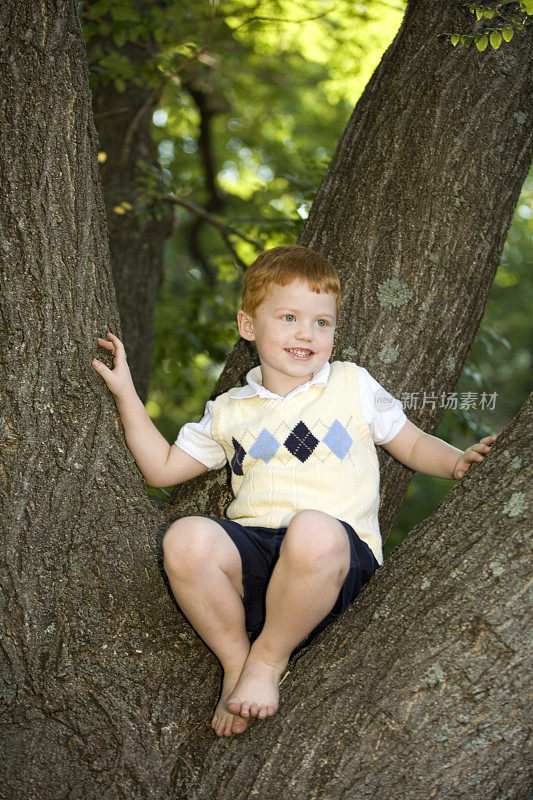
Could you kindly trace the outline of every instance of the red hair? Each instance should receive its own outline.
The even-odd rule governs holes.
[[[335,295],[338,316],[341,303],[341,293],[339,279],[334,266],[326,257],[315,251],[303,246],[295,244],[275,247],[261,253],[258,257],[248,268],[245,274],[243,285],[242,308],[245,313],[252,315],[265,298],[271,284],[285,286],[295,280],[305,281],[311,290],[317,293],[330,293]]]

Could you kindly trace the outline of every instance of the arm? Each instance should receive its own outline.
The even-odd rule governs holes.
[[[463,452],[440,439],[424,432],[408,420],[397,435],[390,442],[381,445],[396,458],[410,468],[434,477],[450,479],[462,479],[474,461],[480,462],[484,460],[483,454],[488,453],[497,436],[495,435],[484,437],[480,442],[473,445]]]
[[[153,424],[136,392],[127,362],[123,344],[115,335],[108,333],[109,341],[99,338],[97,343],[113,353],[113,370],[94,358],[91,365],[102,377],[113,394],[124,428],[126,443],[146,481],[152,487],[166,487],[188,480],[207,471],[207,467],[175,445],[170,445]]]

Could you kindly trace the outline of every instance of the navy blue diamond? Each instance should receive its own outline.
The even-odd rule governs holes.
[[[287,438],[284,443],[285,447],[303,463],[311,454],[319,442],[304,423],[301,420],[293,429]]]
[[[231,467],[234,473],[241,476],[243,475],[243,460],[246,454],[246,452],[237,440],[232,436],[232,442],[235,450],[235,454],[231,460]]]

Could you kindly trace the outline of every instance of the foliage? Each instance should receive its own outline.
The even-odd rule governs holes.
[[[521,0],[517,3],[512,0],[499,0],[496,5],[488,6],[477,4],[464,4],[471,13],[475,15],[478,22],[484,19],[494,21],[492,26],[484,26],[482,30],[478,30],[480,26],[476,26],[476,30],[470,33],[461,33],[443,34],[450,37],[451,44],[455,47],[459,43],[468,49],[473,41],[480,52],[485,50],[489,43],[494,50],[498,49],[503,41],[510,42],[514,34],[514,25],[518,31],[522,31],[528,22],[527,17],[533,14],[533,0]],[[512,8],[518,6],[518,13],[513,13],[506,7],[510,5]]]
[[[169,80],[163,87],[159,108],[154,115],[154,132],[167,189],[167,200],[190,200],[204,208],[216,206],[211,213],[231,226],[232,251],[216,226],[200,223],[194,213],[177,205],[177,232],[167,246],[165,279],[156,310],[156,331],[151,388],[147,408],[162,432],[172,441],[182,423],[199,416],[237,335],[234,321],[239,302],[243,265],[251,262],[264,248],[296,241],[325,169],[357,99],[401,21],[401,8],[389,4],[386,25],[372,8],[380,3],[367,6],[314,1],[299,5],[288,2],[254,4],[256,19],[227,16],[226,40],[212,41],[206,62],[207,46],[200,43],[201,23],[197,27],[195,52],[204,54],[180,73],[180,84]],[[158,177],[146,167],[143,191],[153,198],[153,208],[162,201],[157,193]],[[203,114],[207,117],[212,139],[207,154],[199,138]],[[216,190],[206,180],[207,158],[216,172]],[[194,95],[199,87],[210,106],[202,112]],[[278,22],[274,15],[289,20],[308,18],[307,22]],[[198,231],[194,249],[190,243],[195,227]],[[201,320],[209,320],[216,328],[211,331]],[[221,15],[230,5],[219,3]],[[186,32],[192,46],[193,30]]]

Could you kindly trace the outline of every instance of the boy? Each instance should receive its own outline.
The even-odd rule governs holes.
[[[230,462],[234,497],[225,519],[187,516],[171,524],[164,538],[165,567],[174,596],[184,614],[221,662],[224,673],[221,693],[211,725],[217,736],[244,732],[250,716],[260,719],[274,715],[279,705],[279,679],[296,647],[311,639],[344,612],[383,561],[378,521],[379,473],[375,442],[412,469],[443,478],[462,478],[474,461],[482,461],[496,437],[487,437],[463,452],[424,432],[408,421],[400,405],[362,368],[350,362],[329,362],[340,303],[340,287],[335,269],[323,255],[296,244],[264,251],[249,268],[244,279],[242,309],[238,313],[239,335],[255,343],[261,365],[248,372],[246,386],[235,388],[208,402],[202,421],[185,425],[171,447],[152,424],[133,386],[122,343],[112,333],[97,342],[114,354],[113,370],[94,359],[93,364],[114,395],[123,424],[127,444],[148,484],[164,488]]]

